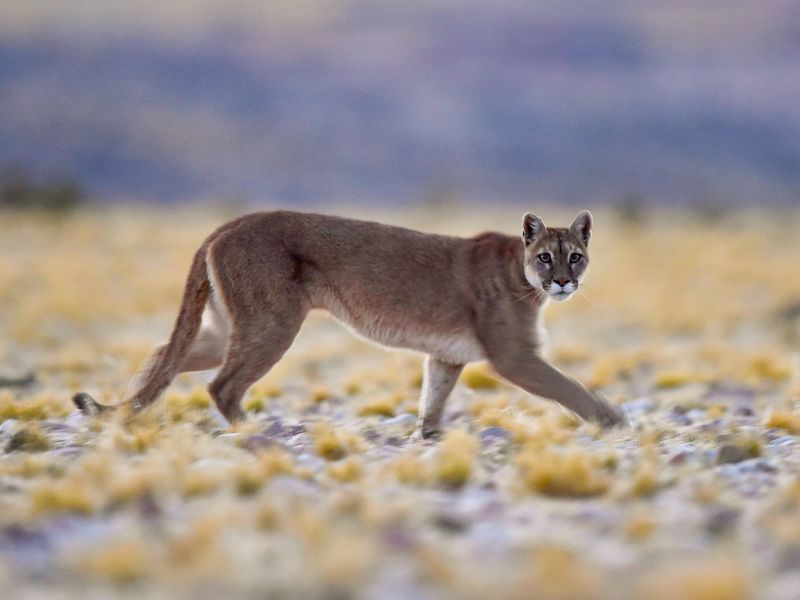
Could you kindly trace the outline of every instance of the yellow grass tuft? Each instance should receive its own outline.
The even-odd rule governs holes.
[[[256,395],[251,393],[248,397],[244,400],[243,405],[244,410],[248,412],[262,412],[266,407],[266,403],[264,397]]]
[[[363,470],[362,462],[354,457],[349,457],[347,459],[328,465],[327,472],[333,478],[341,482],[348,483],[358,480],[362,476]]]
[[[528,447],[518,454],[517,463],[521,480],[530,491],[556,497],[586,497],[602,495],[609,489],[610,483],[609,475],[603,468],[601,458],[595,453],[589,452],[576,447],[566,448],[553,448],[537,449],[533,447]]]
[[[655,385],[660,388],[665,389],[675,388],[695,383],[702,380],[698,375],[690,371],[672,370],[666,370],[658,373],[655,378]]]
[[[381,416],[390,417],[395,415],[404,397],[403,393],[395,392],[396,393],[387,394],[365,402],[358,408],[358,416]]]
[[[9,391],[0,392],[0,422],[10,419],[14,419],[23,421],[42,420],[50,418],[62,418],[70,413],[73,407],[67,398],[62,398],[49,394],[40,394],[31,398],[18,399]]]
[[[792,368],[787,356],[758,355],[752,358],[748,366],[749,371],[756,379],[777,382],[781,382],[789,379],[792,375]]]
[[[464,430],[452,430],[447,433],[441,443],[434,465],[434,479],[447,487],[459,487],[466,483],[471,476],[477,451],[477,440]]]
[[[426,464],[417,452],[401,454],[390,464],[390,470],[399,482],[412,485],[423,485],[429,480]]]
[[[313,388],[311,392],[311,398],[313,402],[318,403],[322,402],[326,400],[331,397],[330,389],[326,386],[321,385]]]
[[[99,500],[84,478],[70,478],[51,482],[42,482],[34,486],[30,495],[30,505],[32,513],[37,515],[58,512],[89,514],[95,512],[99,505]]]
[[[645,575],[635,596],[652,600],[671,600],[679,598],[683,600],[747,600],[753,596],[748,571],[742,563],[735,559],[724,557],[714,558],[703,557],[689,562],[660,566]]]
[[[487,364],[483,363],[475,363],[466,366],[461,375],[460,379],[463,384],[472,389],[481,390],[493,390],[498,388],[500,383]]]
[[[661,475],[661,459],[657,447],[653,445],[644,448],[643,455],[636,466],[629,483],[628,493],[633,496],[642,497],[650,496],[656,493],[662,486]]]
[[[657,521],[654,515],[650,511],[634,510],[626,520],[623,525],[623,532],[626,537],[634,541],[644,541],[650,538],[657,527]]]
[[[344,457],[351,452],[361,449],[360,438],[355,434],[348,432],[335,430],[329,423],[323,422],[315,424],[311,429],[310,433],[314,441],[316,452],[321,456],[329,460],[338,460]]]
[[[126,584],[134,582],[142,578],[154,568],[152,551],[140,542],[127,540],[105,545],[99,548],[92,549],[80,555],[78,566],[87,574],[109,580],[118,584]]]
[[[15,432],[7,443],[5,449],[6,453],[15,452],[43,452],[50,449],[50,443],[45,433],[38,426],[31,425],[20,429]]]
[[[800,434],[800,415],[793,411],[789,410],[771,410],[766,416],[763,422],[764,427],[781,429],[791,434],[795,435]]]

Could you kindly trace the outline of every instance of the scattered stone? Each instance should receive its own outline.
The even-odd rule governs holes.
[[[50,443],[46,435],[39,430],[32,427],[27,427],[18,430],[12,435],[5,448],[5,452],[8,453],[19,451],[24,452],[43,452],[50,449]]]
[[[627,413],[634,415],[653,412],[657,407],[654,401],[648,398],[640,398],[638,399],[632,400],[625,403],[622,406]]]
[[[510,432],[503,428],[494,426],[495,427],[489,427],[481,431],[479,435],[480,442],[484,446],[507,442],[510,438]]]
[[[725,444],[719,448],[717,459],[717,464],[727,464],[738,463],[753,457],[748,449],[734,444]]]
[[[410,413],[402,413],[398,415],[381,421],[383,426],[392,427],[394,426],[406,429],[410,429],[416,426],[417,416]]]
[[[738,523],[740,515],[740,511],[732,508],[724,507],[720,507],[712,510],[706,523],[706,530],[713,535],[722,535],[732,530]]]
[[[36,383],[36,374],[32,372],[16,375],[0,375],[0,388],[7,387],[29,387]]]
[[[433,517],[433,523],[438,528],[451,533],[459,533],[465,531],[469,526],[469,521],[465,516],[448,511],[449,512],[437,512]]]

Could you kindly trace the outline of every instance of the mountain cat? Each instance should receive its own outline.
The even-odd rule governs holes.
[[[490,232],[467,238],[428,234],[394,226],[330,216],[284,211],[250,214],[223,225],[206,239],[194,256],[177,319],[169,341],[155,350],[132,397],[116,407],[101,405],[83,392],[74,397],[75,404],[86,413],[107,412],[122,405],[135,412],[153,404],[178,373],[222,367],[208,388],[219,410],[232,423],[246,417],[239,403],[249,387],[271,369],[289,348],[310,309],[325,309],[355,332],[384,346],[405,348],[426,354],[417,436],[427,438],[438,433],[445,403],[466,363],[487,360],[500,376],[530,393],[556,401],[583,418],[609,426],[623,422],[623,412],[547,363],[540,355],[542,340],[541,313],[548,299],[565,300],[577,290],[588,268],[592,218],[588,211],[582,211],[568,228],[549,228],[534,214],[523,215],[522,237]]]

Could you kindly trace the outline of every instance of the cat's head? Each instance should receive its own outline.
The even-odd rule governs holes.
[[[548,228],[540,218],[530,213],[524,214],[522,238],[525,246],[524,264],[525,276],[530,285],[543,291],[549,297],[560,301],[567,300],[578,288],[589,266],[588,245],[591,235],[592,217],[588,210],[581,211],[568,228]]]

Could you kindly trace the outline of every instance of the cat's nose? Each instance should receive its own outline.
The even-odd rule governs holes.
[[[570,281],[568,278],[561,278],[559,279],[554,279],[554,282],[563,287],[567,285]]]

